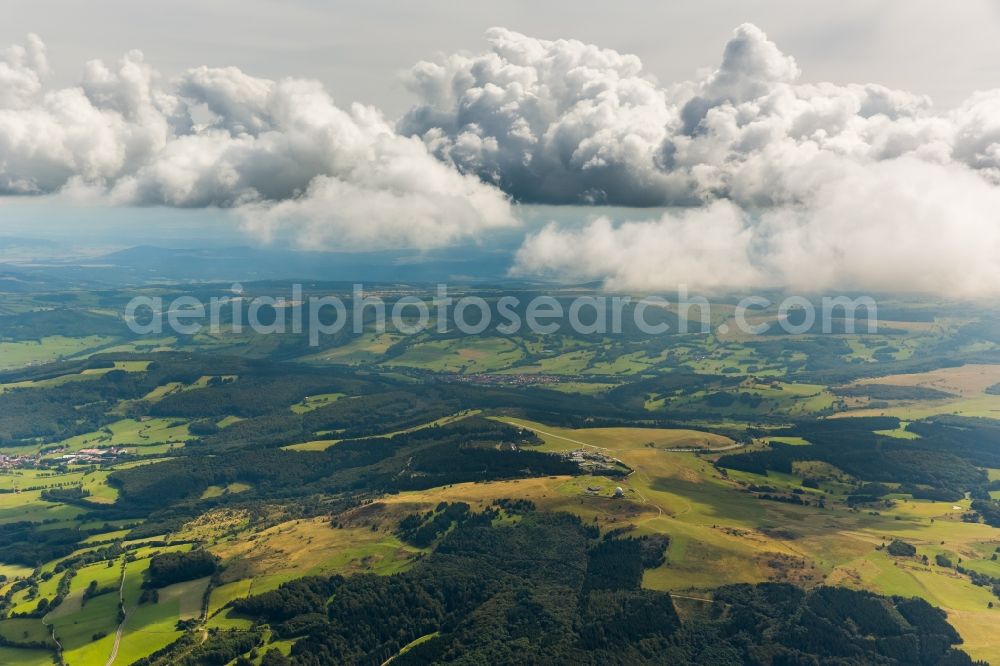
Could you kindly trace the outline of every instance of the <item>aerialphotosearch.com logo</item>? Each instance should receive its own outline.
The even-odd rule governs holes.
[[[573,332],[582,335],[621,334],[627,330],[647,335],[702,333],[764,335],[778,327],[788,334],[854,332],[861,318],[868,333],[877,333],[877,302],[871,297],[826,296],[817,300],[795,295],[777,301],[758,295],[717,306],[722,311],[713,319],[713,305],[704,297],[690,295],[686,286],[679,287],[674,301],[658,296],[639,297],[595,294],[571,296],[534,295],[524,298],[507,293],[485,297],[478,295],[450,296],[447,284],[438,284],[435,294],[422,297],[410,294],[395,297],[379,290],[366,292],[362,284],[355,284],[350,295],[303,295],[302,284],[292,285],[290,297],[267,295],[247,296],[239,283],[233,285],[228,295],[211,297],[207,304],[192,295],[182,295],[168,301],[158,296],[136,296],[129,301],[123,314],[130,330],[139,335],[159,335],[166,330],[179,335],[195,335],[206,330],[215,336],[227,332],[238,334],[248,328],[258,334],[307,333],[310,346],[318,346],[323,338],[347,330],[356,335],[386,332],[388,322],[399,334],[412,335],[432,329],[441,334],[457,331],[474,336],[491,330],[506,336],[527,332],[542,335]]]

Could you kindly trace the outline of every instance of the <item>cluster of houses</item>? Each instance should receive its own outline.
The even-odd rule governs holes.
[[[107,448],[90,448],[82,449],[76,452],[62,455],[59,460],[71,464],[95,464],[111,462],[124,455],[128,452],[126,448],[122,447],[111,447]]]
[[[87,448],[71,453],[66,453],[56,458],[43,458],[42,455],[47,454],[59,453],[59,449],[45,451],[41,454],[21,455],[14,455],[0,454],[0,471],[8,471],[18,469],[35,468],[49,466],[57,462],[64,464],[97,464],[114,462],[129,452],[125,447],[109,447],[107,448]],[[65,447],[61,447],[64,452]]]
[[[563,379],[554,375],[524,374],[505,374],[478,373],[474,374],[454,374],[447,379],[451,382],[482,386],[527,386],[559,383]]]
[[[0,454],[0,470],[9,470],[33,466],[38,460],[38,456],[9,456],[4,454]]]

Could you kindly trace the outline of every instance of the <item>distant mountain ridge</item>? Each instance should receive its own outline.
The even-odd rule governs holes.
[[[351,252],[316,252],[241,246],[201,248],[168,248],[150,245],[139,245],[86,259],[63,262],[48,261],[26,264],[0,264],[0,273],[31,281],[71,282],[79,286],[123,285],[164,281],[235,281],[292,279],[359,282],[388,281],[432,282],[439,281],[478,281],[503,279],[511,260],[510,252],[478,248],[455,248],[422,252],[407,251]]]

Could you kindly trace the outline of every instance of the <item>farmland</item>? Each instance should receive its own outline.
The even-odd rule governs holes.
[[[179,338],[116,336],[99,320],[101,335],[66,339],[39,330],[38,342],[11,341],[0,383],[0,638],[0,663],[47,664],[60,652],[65,664],[127,664],[165,649],[169,660],[231,642],[254,664],[269,650],[292,656],[317,639],[314,613],[266,622],[249,611],[256,600],[300,584],[382,585],[363,581],[423,581],[466,529],[502,529],[576,516],[593,552],[634,539],[664,544],[662,558],[643,565],[636,584],[649,593],[668,594],[682,617],[697,619],[729,585],[787,583],[809,591],[825,585],[922,599],[943,610],[971,657],[1000,664],[1000,649],[991,630],[997,619],[1000,541],[989,503],[1000,497],[999,404],[1000,343],[956,304],[921,322],[888,322],[878,333],[747,337],[728,334],[656,336],[404,334],[370,329],[313,348],[291,333],[260,341],[246,333]],[[400,659],[449,638],[433,626],[391,648]],[[156,580],[153,561],[174,562],[212,562],[181,579]],[[889,552],[896,541],[913,548],[912,555]],[[321,614],[333,623],[335,604]],[[724,308],[713,324],[729,321]]]

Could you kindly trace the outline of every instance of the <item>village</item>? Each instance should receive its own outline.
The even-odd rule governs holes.
[[[477,373],[475,374],[454,374],[446,377],[446,381],[454,383],[470,384],[480,386],[529,386],[561,383],[565,378],[554,375],[530,374],[509,374]]]
[[[0,454],[0,471],[8,471],[18,469],[29,469],[49,466],[53,464],[73,464],[80,465],[114,463],[130,451],[124,447],[109,447],[107,448],[87,448],[71,453],[65,453],[54,458],[45,456],[61,453],[65,448],[23,455]]]
[[[0,454],[0,469],[5,471],[9,470],[33,467],[38,465],[39,455],[21,456],[13,456],[4,454]]]
[[[68,464],[95,464],[115,462],[122,456],[128,454],[128,449],[121,447],[111,447],[107,448],[85,448],[73,453],[63,454],[59,459]]]

